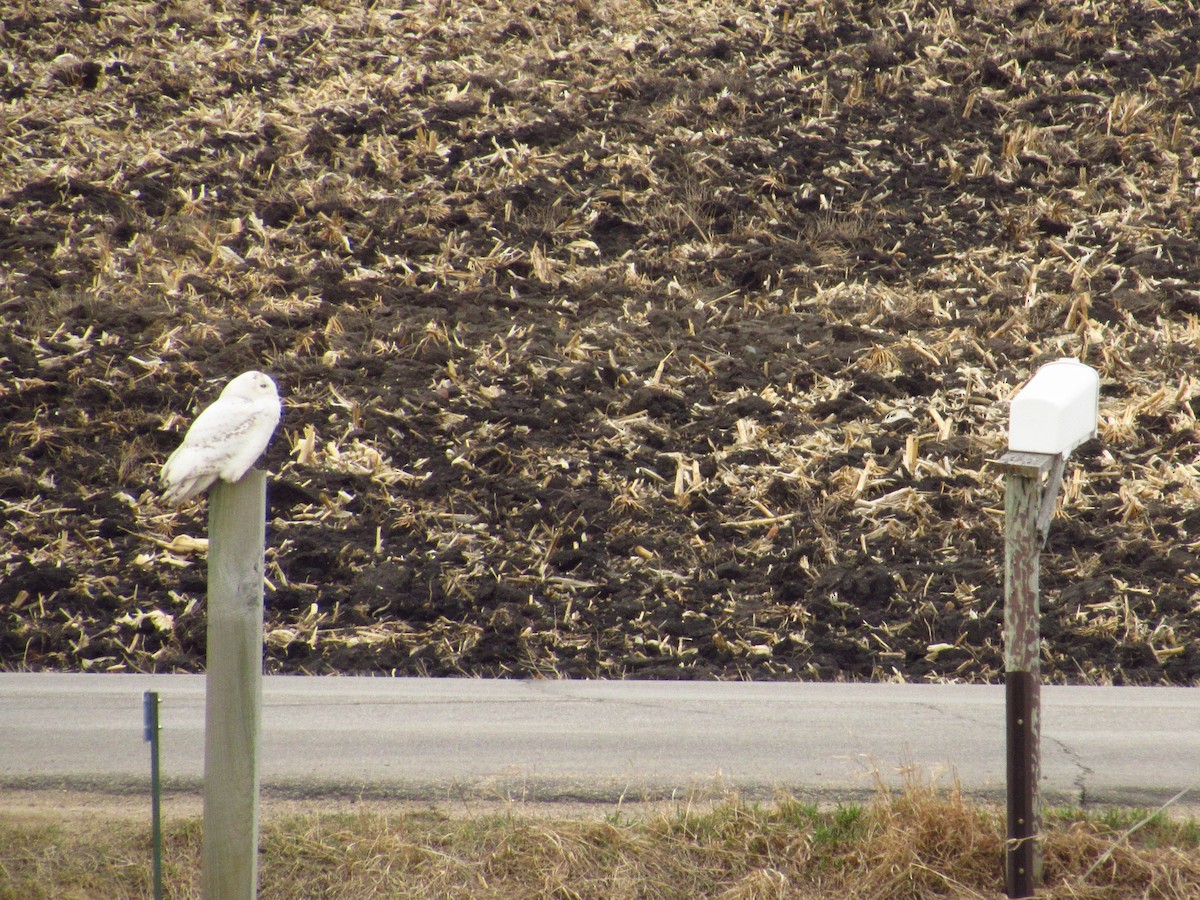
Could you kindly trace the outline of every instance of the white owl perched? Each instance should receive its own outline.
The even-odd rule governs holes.
[[[196,496],[214,483],[218,477],[228,482],[236,482],[245,474],[263,453],[280,419],[281,405],[275,382],[263,372],[249,371],[238,376],[227,384],[216,401],[203,410],[189,429],[181,445],[172,453],[163,466],[159,479],[168,502],[178,504]]]

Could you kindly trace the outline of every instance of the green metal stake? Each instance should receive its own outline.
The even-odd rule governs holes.
[[[153,877],[154,900],[163,900],[161,806],[159,696],[155,691],[145,691],[144,696],[144,738],[150,744],[151,756],[152,843]]]

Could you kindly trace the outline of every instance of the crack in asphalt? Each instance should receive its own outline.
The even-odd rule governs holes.
[[[1095,774],[1095,770],[1091,767],[1084,764],[1079,753],[1066,742],[1060,739],[1043,735],[1043,741],[1055,745],[1078,771],[1076,776],[1071,782],[1077,792],[1077,801],[1080,807],[1085,807],[1089,801],[1088,792],[1088,779]]]

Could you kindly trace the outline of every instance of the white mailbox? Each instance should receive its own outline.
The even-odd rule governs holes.
[[[1044,365],[1012,401],[1009,428],[1009,451],[1068,455],[1078,446],[1096,435],[1098,419],[1099,376],[1095,369],[1072,358],[1062,358]]]

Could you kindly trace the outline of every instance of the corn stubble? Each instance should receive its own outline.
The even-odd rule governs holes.
[[[6,668],[196,672],[203,656],[203,507],[172,513],[152,489],[152,477],[192,412],[232,370],[269,369],[287,397],[282,430],[272,449],[267,651],[271,671],[505,676],[994,681],[1000,676],[1002,483],[985,463],[1003,448],[1007,401],[1042,360],[1076,354],[1102,373],[1101,438],[1076,453],[1044,563],[1044,676],[1056,682],[1194,684],[1200,679],[1200,573],[1195,395],[1200,346],[1195,196],[1196,13],[1179,5],[1088,2],[851,5],[617,0],[547,4],[334,4],[112,3],[79,9],[23,3],[3,13],[0,198],[0,659]]]

